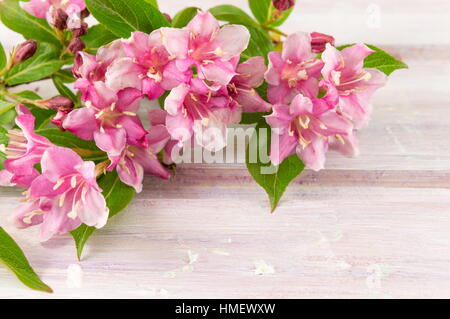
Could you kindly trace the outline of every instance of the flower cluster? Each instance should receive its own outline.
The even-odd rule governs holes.
[[[217,20],[208,11],[200,12],[184,29],[162,28],[148,34],[135,31],[129,39],[119,39],[99,49],[96,56],[81,52],[77,55],[72,72],[78,78],[74,86],[80,90],[86,106],[68,113],[62,123],[63,128],[86,140],[94,140],[99,148],[107,153],[111,162],[108,170],[117,169],[122,181],[135,188],[138,192],[142,190],[143,173],[153,174],[167,179],[170,175],[157,158],[157,154],[164,148],[169,155],[173,146],[182,147],[183,143],[194,137],[198,144],[212,150],[218,150],[224,147],[226,142],[226,128],[231,124],[240,122],[242,112],[270,111],[271,105],[258,96],[254,89],[263,83],[266,66],[262,57],[255,57],[239,65],[240,54],[248,47],[249,33],[245,27],[238,25],[228,25],[221,28]],[[166,91],[170,91],[165,101],[165,110],[149,112],[150,129],[146,130],[138,116],[141,97],[146,97],[151,100],[161,97]]]
[[[386,77],[380,70],[363,68],[364,59],[374,51],[361,44],[351,46],[339,51],[334,46],[334,37],[319,33],[296,33],[287,37],[281,52],[275,51],[269,54],[267,68],[264,57],[254,57],[242,62],[241,55],[248,45],[251,36],[246,27],[239,25],[220,25],[209,11],[200,11],[185,28],[161,28],[150,33],[134,32],[129,39],[118,39],[99,49],[95,56],[82,51],[76,55],[72,71],[76,79],[74,86],[80,91],[84,105],[76,109],[68,98],[59,97],[34,103],[58,110],[52,122],[62,130],[70,131],[82,139],[92,141],[108,155],[108,161],[97,165],[92,162],[85,162],[72,150],[55,146],[50,141],[34,132],[34,118],[25,106],[19,105],[16,123],[20,130],[10,130],[5,169],[0,172],[0,184],[6,186],[16,185],[25,188],[26,200],[15,216],[16,224],[23,227],[42,223],[41,234],[43,239],[75,229],[82,223],[90,226],[103,227],[108,217],[108,208],[95,179],[106,170],[116,170],[122,182],[141,192],[144,174],[151,174],[166,179],[171,175],[164,164],[170,164],[173,150],[179,150],[190,140],[211,151],[218,151],[226,146],[227,128],[241,121],[241,114],[257,112],[272,113],[264,118],[273,130],[270,159],[275,166],[281,164],[286,157],[296,153],[309,168],[316,170],[324,168],[325,155],[329,148],[334,148],[349,156],[357,154],[356,132],[366,124],[370,113],[370,99],[375,90],[385,83]],[[83,1],[32,1],[23,4],[25,9],[37,16],[46,17],[53,25],[58,24],[54,13],[64,11],[67,25],[74,14],[79,14],[85,7]],[[149,129],[145,129],[140,117],[140,103],[143,98],[154,100],[162,97],[166,92],[164,108],[147,111]],[[268,84],[268,102],[259,96],[256,90],[265,80]]]
[[[24,105],[18,105],[17,110],[16,124],[19,129],[8,130],[9,144],[4,150],[8,158],[4,163],[5,169],[0,172],[0,186],[18,186],[24,188],[26,197],[23,204],[19,207],[13,217],[15,225],[21,228],[41,224],[40,231],[40,238],[45,241],[58,234],[63,234],[76,228],[83,223],[87,225],[99,228],[106,224],[109,213],[105,200],[97,183],[97,170],[93,162],[84,162],[79,155],[70,149],[56,146],[47,139],[35,133],[34,128],[35,118]],[[40,165],[41,173],[36,169],[36,165]]]
[[[327,43],[320,59],[313,52],[318,45],[317,36],[312,39],[308,33],[297,33],[289,36],[284,44],[283,52],[271,52],[269,55],[270,65],[265,77],[269,85],[268,98],[273,105],[273,113],[265,118],[273,130],[276,138],[272,138],[271,161],[277,166],[287,157],[296,153],[310,169],[319,170],[324,167],[326,153],[329,147],[335,148],[345,155],[352,156],[358,153],[356,131],[367,123],[370,113],[370,100],[375,90],[384,85],[387,76],[379,70],[363,68],[364,59],[374,51],[362,44],[351,46],[340,51],[331,45],[333,38],[322,37]]]

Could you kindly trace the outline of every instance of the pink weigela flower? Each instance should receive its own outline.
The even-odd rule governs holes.
[[[314,170],[319,170],[324,167],[325,159],[325,154],[328,149],[330,137],[340,139],[344,136],[351,134],[353,128],[352,123],[334,111],[334,106],[327,103],[326,99],[311,99],[300,94],[295,97],[290,106],[282,104],[274,105],[272,114],[266,117],[266,121],[273,129],[271,152],[270,158],[274,165],[279,165],[287,157],[295,153],[301,158],[305,165]]]
[[[19,129],[12,129],[8,131],[9,142],[7,147],[3,146],[3,150],[7,157],[4,164],[5,169],[0,172],[0,186],[19,186],[24,188],[28,188],[33,180],[40,174],[34,166],[39,163],[44,152],[47,148],[54,145],[44,137],[39,135],[34,132],[34,128],[35,118],[27,108],[23,105],[18,105],[16,109],[18,114],[15,121]]]
[[[117,93],[109,88],[102,82],[96,82],[93,86],[97,93],[96,98],[86,102],[86,107],[76,109],[70,112],[64,120],[63,124],[63,128],[86,140],[94,140],[99,148],[108,153],[109,156],[114,157],[120,155],[123,151],[126,144],[134,145],[142,147],[148,147],[147,142],[145,137],[147,133],[143,127],[137,113],[140,103],[141,91],[131,88],[122,90]]]
[[[269,68],[265,75],[266,80],[269,84],[268,93],[268,98],[271,103],[276,104],[289,104],[295,96],[300,93],[308,97],[313,98],[317,97],[318,91],[318,81],[323,64],[322,60],[318,60],[312,52],[311,45],[311,36],[307,33],[301,32],[289,35],[284,44],[282,53],[274,52],[269,52]]]
[[[356,129],[363,127],[367,122],[369,118],[371,109],[370,104],[370,100],[376,90],[385,84],[387,77],[384,73],[376,69],[364,68],[364,59],[374,51],[363,44],[358,44],[344,49],[341,51],[327,43],[326,50],[322,53],[322,58],[325,63],[322,72],[324,78],[320,84],[327,88],[329,93],[334,95],[338,102],[337,110],[353,122]]]
[[[128,87],[139,89],[152,100],[160,97],[166,90],[170,90],[182,83],[189,82],[193,72],[189,69],[183,72],[179,71],[176,65],[176,61],[170,57],[162,42],[160,31],[156,30],[149,35],[142,32],[134,32],[129,40],[123,40],[123,47],[127,56],[116,60],[109,68],[106,75],[106,85],[115,90],[120,90]]]
[[[242,52],[247,48],[250,37],[249,31],[243,25],[227,25],[221,28],[218,22],[210,12],[200,12],[190,22],[186,28],[181,29],[169,28],[163,28],[159,31],[165,46],[170,55],[176,57],[176,65],[181,72],[188,70],[191,66],[195,66],[200,78],[222,85],[227,85],[236,74],[235,69],[236,63],[239,59]]]
[[[57,234],[64,234],[78,227],[83,223],[89,226],[100,228],[106,224],[109,214],[109,210],[96,180],[97,175],[94,162],[85,162],[72,150],[60,147],[50,147],[44,153],[41,160],[42,174],[33,181],[27,193],[26,203],[20,206],[14,217],[15,225],[22,228],[34,225],[41,224],[39,235],[44,242]]]
[[[111,164],[108,169],[117,169],[118,175],[122,182],[134,188],[138,193],[142,191],[142,185],[144,174],[149,174],[157,176],[164,179],[168,179],[170,175],[166,168],[160,162],[157,156],[159,152],[167,147],[170,137],[165,125],[166,111],[156,109],[149,112],[149,120],[152,125],[146,137],[148,146],[146,148],[130,145],[126,146],[122,154],[112,159]],[[170,152],[167,148],[166,150]]]
[[[216,151],[221,149],[226,146],[227,126],[231,124],[240,122],[242,110],[227,96],[219,94],[208,86],[200,78],[193,78],[190,84],[182,84],[178,87],[172,90],[165,102],[165,109],[168,113],[166,121],[166,126],[173,140],[177,140],[180,146],[194,135],[197,143],[211,151]]]
[[[81,91],[83,101],[89,100],[98,99],[95,87],[95,83],[102,82],[106,80],[105,76],[109,66],[116,60],[125,56],[125,54],[121,40],[115,40],[109,44],[100,48],[95,56],[84,52],[79,52],[75,58],[74,64],[72,70],[73,74],[77,79],[74,85],[75,88]]]

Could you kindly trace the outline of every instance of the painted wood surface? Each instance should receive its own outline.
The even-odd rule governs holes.
[[[354,297],[399,298],[450,297],[450,128],[449,124],[450,108],[450,2],[442,0],[426,1],[318,1],[302,0],[286,26],[286,30],[322,31],[334,34],[339,43],[364,41],[378,45],[403,58],[411,67],[393,74],[386,88],[379,91],[374,100],[374,116],[368,128],[361,132],[361,157],[348,159],[332,153],[328,158],[327,169],[320,172],[305,171],[288,189],[275,214],[270,214],[265,194],[252,180],[243,164],[183,165],[179,167],[175,178],[169,182],[146,177],[144,190],[129,208],[91,238],[82,261],[78,262],[71,237],[64,236],[42,244],[35,241],[36,229],[17,231],[8,226],[7,217],[15,208],[21,192],[14,189],[0,189],[0,222],[18,241],[36,270],[55,291],[52,296],[27,290],[5,268],[0,268],[0,297],[62,298],[66,297],[185,298],[267,298]],[[21,40],[1,25],[1,41],[8,47]],[[185,5],[186,1],[164,0],[160,5],[172,14]],[[45,82],[29,86],[47,97],[54,93]],[[222,2],[196,0],[189,3],[206,8]],[[246,8],[245,0],[226,1]]]

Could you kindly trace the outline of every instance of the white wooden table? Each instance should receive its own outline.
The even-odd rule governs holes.
[[[20,190],[0,189],[0,222],[16,239],[39,274],[56,291],[52,296],[25,289],[5,268],[0,268],[0,298],[24,297],[39,298],[104,298],[198,298],[215,297],[232,298],[388,297],[450,297],[450,35],[450,4],[448,0],[418,1],[359,0],[339,1],[302,0],[284,29],[290,32],[300,30],[333,33],[339,43],[366,42],[380,46],[403,58],[411,68],[394,73],[386,87],[376,94],[374,115],[369,127],[361,133],[361,157],[349,160],[334,154],[329,155],[327,169],[317,173],[307,171],[289,187],[276,213],[271,216],[264,191],[253,182],[243,165],[186,165],[178,168],[176,179],[166,182],[148,176],[145,181],[145,189],[127,210],[113,219],[88,242],[83,261],[77,262],[72,239],[67,235],[43,244],[37,243],[35,229],[20,231],[12,229],[6,221],[20,197]],[[0,26],[1,41],[8,47],[19,41],[20,37]],[[186,5],[187,1],[163,0],[160,5],[171,14]],[[45,96],[53,94],[45,83],[31,85]],[[189,3],[206,8],[223,2],[195,0]],[[227,0],[246,9],[245,0]]]

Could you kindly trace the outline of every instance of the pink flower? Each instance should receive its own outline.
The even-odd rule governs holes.
[[[275,52],[269,53],[269,68],[265,75],[266,80],[269,84],[268,93],[268,98],[271,103],[276,104],[289,104],[295,96],[300,93],[308,97],[313,98],[317,97],[318,91],[318,80],[323,63],[315,57],[311,49],[311,39],[309,34],[300,32],[289,36],[284,44],[283,53]]]
[[[264,101],[254,89],[260,86],[264,81],[264,75],[267,69],[265,65],[263,57],[254,57],[239,65],[236,70],[237,74],[227,86],[230,97],[242,108],[243,112],[249,113],[256,112],[270,112],[272,105]]]
[[[325,64],[322,71],[324,79],[321,83],[332,95],[333,93],[338,101],[338,112],[342,114],[353,121],[356,129],[359,129],[367,123],[370,113],[370,99],[375,91],[386,83],[387,75],[376,69],[363,69],[364,59],[374,51],[363,44],[358,44],[344,49],[340,51],[328,44],[322,55],[322,58]]]
[[[343,117],[336,113],[324,99],[315,99],[313,100],[300,94],[295,97],[290,106],[281,104],[273,107],[274,113],[266,117],[267,122],[273,129],[271,152],[270,158],[274,165],[279,165],[287,157],[295,153],[299,156],[308,167],[314,170],[319,170],[324,167],[325,159],[325,154],[328,150],[329,138],[334,137],[340,138],[349,134],[352,132],[352,124]]]
[[[94,140],[99,148],[108,153],[109,156],[117,156],[122,154],[126,144],[136,145],[142,147],[148,147],[147,142],[145,137],[147,133],[143,127],[141,122],[136,113],[140,104],[141,91],[131,88],[120,91],[116,94],[113,90],[107,88],[103,82],[95,82],[93,86],[97,94],[95,98],[86,102],[86,107],[73,110],[68,114],[63,123],[63,128],[86,140]]]
[[[106,224],[109,213],[105,200],[97,183],[95,166],[94,162],[85,162],[72,150],[60,147],[51,147],[44,152],[41,162],[42,174],[33,181],[27,195],[27,203],[21,206],[14,217],[15,223],[18,227],[27,227],[32,225],[41,224],[40,231],[40,237],[45,241],[58,234],[63,234],[76,228],[82,223],[100,228]]]
[[[84,52],[79,52],[75,58],[73,69],[72,69],[74,76],[78,78],[75,83],[74,87],[82,92],[82,97],[84,101],[97,98],[97,92],[94,84],[98,82],[105,82],[105,76],[108,68],[115,60],[119,59],[125,55],[121,40],[115,40],[109,44],[100,48],[95,56]]]
[[[187,27],[182,29],[168,28],[162,28],[160,31],[162,38],[168,52],[173,56],[177,58],[177,66],[181,72],[188,70],[191,66],[195,65],[200,78],[226,86],[235,75],[235,66],[242,52],[247,48],[250,37],[249,31],[243,25],[227,25],[221,28],[218,22],[209,11],[205,11],[197,14]]]
[[[23,105],[18,105],[17,110],[16,124],[20,129],[13,129],[8,131],[9,142],[5,150],[7,158],[4,164],[5,168],[0,174],[0,185],[5,186],[19,186],[24,188],[28,188],[33,180],[40,174],[34,166],[39,163],[44,152],[47,148],[54,145],[45,138],[34,133],[34,126],[35,118],[27,108]]]
[[[194,135],[198,144],[212,151],[216,151],[222,149],[226,144],[227,126],[233,123],[239,123],[241,116],[241,110],[233,103],[231,103],[230,97],[218,94],[206,85],[203,81],[198,78],[194,78],[190,84],[182,84],[171,91],[165,102],[165,108],[167,112],[166,126],[172,138],[178,141],[180,146]]]
[[[51,25],[55,25],[55,12],[61,9],[68,17],[67,24],[71,26],[75,26],[75,23],[80,22],[78,14],[86,8],[84,0],[32,0],[27,2],[20,2],[21,7],[30,14],[34,16],[42,19],[46,18]]]
[[[165,148],[170,138],[168,131],[161,120],[165,120],[165,111],[161,110],[154,110],[150,112],[150,120],[152,127],[149,131],[147,137],[148,147],[144,148],[136,146],[127,145],[121,155],[111,159],[111,164],[108,169],[111,170],[116,168],[121,181],[130,186],[135,188],[138,193],[142,191],[142,185],[144,173],[154,175],[166,179],[170,178],[170,175],[166,168],[161,164],[157,156],[158,153]]]
[[[188,82],[192,75],[191,69],[181,73],[176,66],[176,62],[170,57],[161,40],[161,36],[159,31],[154,31],[149,35],[142,32],[134,32],[130,38],[123,41],[123,46],[127,57],[119,58],[110,66],[106,74],[106,84],[111,88],[115,90],[119,90],[130,87],[138,89],[150,99],[155,99],[160,97],[166,90],[170,90],[182,83]]]

